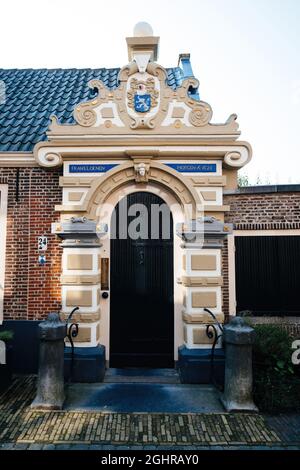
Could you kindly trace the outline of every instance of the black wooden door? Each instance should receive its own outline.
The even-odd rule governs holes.
[[[154,224],[158,219],[151,215],[151,208],[160,206],[165,202],[160,198],[152,193],[138,192],[127,196],[127,208],[135,204],[142,204],[144,209],[144,222],[143,227],[139,226],[141,234],[136,240],[127,236],[124,240],[124,224],[126,230],[134,220],[136,216],[129,216],[125,222],[120,222],[122,212],[120,205],[124,200],[117,205],[112,220],[112,233],[117,235],[111,241],[111,275],[110,318],[110,367],[174,367],[174,321],[173,284],[173,228],[172,215],[165,204],[164,213],[159,216],[159,231],[155,230]],[[163,227],[170,227],[169,233],[163,233]],[[156,233],[154,238],[150,237],[152,232]]]
[[[254,236],[246,237],[242,237],[235,237],[236,253],[236,287],[237,311],[248,310],[252,311],[257,315],[285,315],[300,316],[300,311],[299,289],[300,273],[300,236]]]

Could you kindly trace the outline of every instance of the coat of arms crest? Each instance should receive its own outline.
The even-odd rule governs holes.
[[[145,113],[150,111],[152,107],[157,106],[159,93],[155,88],[155,83],[154,78],[149,77],[146,81],[141,81],[134,78],[131,80],[129,92],[128,90],[127,94],[128,102],[128,106],[134,110],[139,113]]]

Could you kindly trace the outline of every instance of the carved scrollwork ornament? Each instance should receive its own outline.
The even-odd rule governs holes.
[[[120,70],[116,89],[108,88],[104,82],[94,79],[88,85],[97,92],[94,98],[78,104],[74,109],[75,125],[59,123],[57,119],[53,118],[48,132],[50,136],[76,135],[81,136],[102,134],[109,135],[124,135],[129,134],[133,131],[138,133],[166,135],[179,133],[184,134],[203,135],[207,134],[230,135],[234,139],[240,134],[236,120],[236,115],[231,115],[225,124],[211,124],[212,110],[208,103],[193,98],[193,93],[198,89],[199,81],[193,77],[189,77],[183,80],[181,84],[174,89],[168,84],[168,73],[162,66],[150,61],[147,66],[146,71],[140,74],[136,62],[132,61]],[[172,114],[178,107],[184,110],[184,116],[180,117]],[[234,159],[228,158],[228,165],[239,167],[240,163],[234,164]],[[111,109],[111,116],[105,114],[105,109]],[[46,166],[50,166],[48,162],[44,162]]]
[[[81,126],[88,127],[95,125],[97,117],[96,112],[92,109],[78,109],[80,110],[76,110],[76,119],[77,121]]]
[[[62,159],[61,155],[59,153],[53,152],[49,151],[51,152],[46,153],[40,160],[40,164],[45,167],[52,167],[61,166],[63,162]]]
[[[232,152],[227,152],[224,158],[224,163],[231,167],[239,167],[237,168],[244,166],[247,160],[247,156],[242,155],[242,153],[237,151],[230,151]]]
[[[122,82],[126,82],[130,76],[137,72],[138,72],[138,67],[135,61],[133,61],[122,68],[119,73],[118,77],[118,81]]]
[[[132,120],[130,127],[132,129],[153,129],[155,125],[155,123],[154,119],[136,118],[137,119],[131,118]]]
[[[162,82],[164,82],[167,78],[167,73],[165,69],[160,65],[154,62],[149,62],[147,68],[147,72],[154,76],[155,76]]]
[[[198,105],[194,106],[189,115],[189,121],[193,126],[198,127],[204,126],[208,124],[211,118],[212,113],[211,109],[208,105],[200,103]]]
[[[101,103],[101,101],[106,99],[109,91],[100,80],[91,80],[87,85],[92,89],[96,89],[98,92],[97,96],[92,100],[85,102],[81,103],[75,107],[74,112],[74,117],[78,124],[84,127],[91,127],[95,125],[97,120],[97,114],[94,109]]]

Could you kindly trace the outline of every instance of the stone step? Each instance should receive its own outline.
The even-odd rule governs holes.
[[[64,405],[65,410],[112,412],[129,413],[135,412],[142,413],[194,413],[223,412],[223,408],[219,399],[219,393],[213,386],[206,385],[170,384],[146,383],[78,383],[76,384],[69,384],[67,388],[66,401]]]
[[[126,368],[121,369],[113,368],[109,368],[106,372],[104,380],[104,383],[147,383],[170,384],[179,384],[180,381],[178,373],[175,369],[160,369]]]

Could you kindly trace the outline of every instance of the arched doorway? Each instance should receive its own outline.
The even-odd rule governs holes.
[[[128,195],[117,204],[111,220],[111,275],[110,322],[110,367],[174,367],[174,311],[173,250],[173,222],[172,215],[168,207],[160,197],[152,193],[139,191]]]

